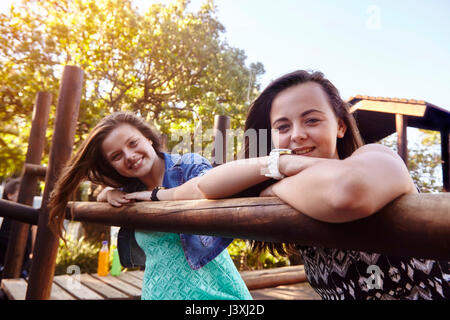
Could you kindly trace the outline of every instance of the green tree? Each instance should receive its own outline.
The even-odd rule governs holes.
[[[416,140],[414,140],[408,137],[408,169],[411,176],[418,187],[420,188],[421,192],[443,192],[442,172],[440,148],[440,135],[438,131],[420,130]],[[397,134],[395,133],[379,142],[391,148],[397,152]]]
[[[215,15],[216,8],[213,1],[206,1],[198,12],[188,11],[189,1],[181,0],[169,5],[155,4],[142,14],[131,0],[28,0],[13,6],[8,14],[0,14],[0,77],[2,84],[0,91],[0,143],[2,147],[0,154],[0,179],[15,172],[19,173],[23,164],[34,99],[38,91],[52,91],[56,105],[61,72],[64,65],[77,65],[85,71],[85,80],[76,139],[76,146],[97,121],[110,112],[124,109],[138,112],[168,137],[172,131],[180,129],[192,130],[196,121],[201,121],[204,129],[211,128],[214,114],[226,114],[232,118],[232,127],[242,127],[249,101],[255,98],[259,90],[259,77],[265,72],[262,63],[245,64],[246,57],[244,51],[230,46],[220,36],[226,31]],[[175,145],[177,141],[169,141],[169,148]],[[53,125],[49,123],[50,136]]]

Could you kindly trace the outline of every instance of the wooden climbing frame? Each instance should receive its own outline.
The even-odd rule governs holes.
[[[108,203],[86,202],[69,203],[67,215],[74,220],[158,231],[214,235],[227,237],[282,242],[293,242],[297,244],[358,250],[388,254],[450,260],[450,193],[406,195],[397,199],[375,214],[367,218],[347,223],[325,223],[310,218],[297,211],[277,198],[244,198],[217,200],[202,200],[155,202],[142,202],[126,205],[120,208],[112,208]],[[65,66],[58,99],[54,131],[50,153],[48,169],[38,167],[42,151],[38,147],[36,160],[28,160],[28,153],[23,177],[32,177],[35,185],[36,178],[46,172],[42,207],[38,210],[29,207],[30,202],[21,198],[26,192],[28,198],[31,191],[20,191],[18,204],[4,200],[0,200],[0,216],[16,217],[20,221],[38,225],[32,267],[27,286],[26,299],[50,299],[59,239],[48,229],[48,202],[50,193],[63,166],[70,157],[77,120],[83,80],[83,70],[73,66]],[[26,236],[29,226],[19,226],[10,241],[11,247],[8,252],[13,253],[7,275],[12,278],[18,278],[18,265],[25,249]],[[40,124],[39,134],[46,131]]]

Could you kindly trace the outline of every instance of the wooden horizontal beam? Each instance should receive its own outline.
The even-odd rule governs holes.
[[[254,290],[266,288],[275,287],[282,285],[288,285],[306,282],[307,280],[306,274],[304,270],[304,265],[298,265],[296,266],[291,266],[281,267],[270,269],[266,269],[251,271],[244,271],[240,272],[241,275],[246,285],[249,290]]]
[[[24,223],[36,225],[38,222],[39,213],[38,209],[36,209],[30,206],[2,199],[0,199],[0,217],[2,217],[22,222]]]
[[[39,177],[41,178],[45,178],[47,171],[47,167],[41,165],[26,163],[24,167],[25,173],[26,174]]]
[[[450,260],[450,193],[406,195],[397,199],[372,216],[352,222],[344,223],[327,223],[315,220],[297,211],[277,198],[239,198],[219,200],[201,200],[154,202],[140,202],[115,208],[106,203],[90,202],[77,202],[69,203],[68,210],[72,210],[73,220],[111,225],[131,227],[136,229],[167,232],[213,235],[226,237],[281,242],[291,242],[303,245],[355,250],[401,256],[410,256],[446,260]]]
[[[354,104],[350,109],[351,113],[357,110],[362,110],[380,112],[398,114],[420,117],[423,117],[427,108],[425,104],[420,104],[402,103],[381,101],[367,100],[362,100]]]

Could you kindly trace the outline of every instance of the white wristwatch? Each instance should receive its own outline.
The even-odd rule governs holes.
[[[293,154],[292,150],[288,149],[272,149],[269,155],[268,163],[268,167],[269,173],[265,174],[266,177],[269,177],[274,179],[279,180],[283,179],[286,176],[279,172],[279,159],[280,155],[289,154]]]

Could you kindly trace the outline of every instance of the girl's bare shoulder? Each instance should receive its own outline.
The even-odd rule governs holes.
[[[352,155],[354,155],[366,153],[370,153],[374,152],[381,153],[392,156],[393,157],[399,160],[401,160],[400,156],[393,150],[390,148],[384,145],[376,143],[370,143],[372,144],[367,144],[362,146],[356,150],[355,151]]]

